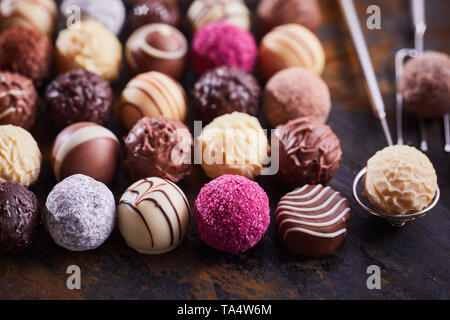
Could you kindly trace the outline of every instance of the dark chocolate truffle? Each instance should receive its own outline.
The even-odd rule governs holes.
[[[32,29],[19,26],[15,26],[3,31],[0,35],[0,70],[4,70],[19,73],[32,79],[37,86],[40,86],[44,80],[48,77],[51,64],[53,47],[50,38],[46,35]]]
[[[104,124],[109,120],[112,107],[113,95],[110,85],[106,80],[95,74],[82,69],[78,69],[63,74],[57,77],[46,89],[46,98],[49,114],[55,126],[59,128],[63,128],[71,124],[78,122],[94,122],[100,124]]]
[[[252,75],[233,67],[223,66],[212,70],[203,75],[195,85],[192,94],[194,104],[197,112],[204,122],[209,122],[219,116],[236,111],[246,113],[254,116],[258,115],[261,92],[258,82]]]
[[[342,152],[339,140],[329,126],[316,122],[313,118],[307,117],[292,120],[285,124],[277,127],[278,131],[275,134],[279,144],[279,166],[278,177],[285,183],[294,187],[302,186],[306,184],[320,184],[327,185],[331,180],[339,168],[339,164],[342,159]]]
[[[34,194],[18,183],[12,182],[0,183],[0,253],[12,253],[17,252],[29,246],[35,235],[40,219],[38,202]]]
[[[34,125],[39,112],[39,98],[32,81],[24,76],[7,72],[0,72],[0,125],[10,124],[22,127],[28,130]]]
[[[403,72],[399,80],[399,89],[403,96],[406,106],[418,114],[425,117],[435,117],[443,115],[450,111],[450,59],[447,54],[436,52],[426,52],[406,62]]]
[[[320,8],[317,0],[261,0],[257,9],[257,15],[259,22],[260,28],[266,33],[275,27],[284,24],[293,23],[300,24],[315,32],[318,28],[321,22],[321,17]]]
[[[133,33],[128,40],[126,46],[126,58],[129,69],[135,74],[143,73],[149,71],[158,71],[178,80],[183,74],[185,68],[188,45],[187,41],[183,34],[176,28],[166,24],[156,23],[139,28]]]
[[[130,12],[128,17],[128,21],[129,31],[132,32],[144,25],[155,23],[163,23],[175,26],[175,27],[179,25],[180,21],[180,13],[177,4],[175,3],[162,0],[143,0],[134,5]]]
[[[188,129],[182,122],[161,116],[162,117],[152,118],[145,117],[138,121],[125,139],[124,165],[129,174],[130,178],[134,181],[147,177],[159,177],[170,180],[176,183],[191,173],[192,168],[191,159],[191,153],[193,145],[193,138]]]

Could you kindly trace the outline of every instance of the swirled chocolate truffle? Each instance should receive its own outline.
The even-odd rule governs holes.
[[[313,118],[305,117],[289,121],[287,124],[278,126],[275,135],[279,143],[279,166],[278,177],[285,183],[294,187],[302,186],[306,184],[320,184],[327,185],[331,180],[339,168],[339,164],[342,159],[342,152],[339,140],[329,126],[316,122]]]
[[[450,111],[450,59],[447,54],[436,52],[426,52],[406,62],[403,72],[399,80],[399,89],[403,96],[406,106],[421,116],[430,117],[438,117]]]
[[[0,125],[10,124],[22,127],[28,130],[34,125],[39,112],[39,98],[32,81],[24,76],[7,72],[0,72]]]
[[[128,27],[130,32],[132,32],[144,25],[155,23],[163,23],[175,26],[175,27],[179,25],[180,21],[180,12],[176,3],[160,0],[142,0],[135,4],[132,8],[129,14],[128,19]]]
[[[59,76],[48,86],[45,93],[49,114],[52,121],[56,127],[63,128],[77,122],[94,122],[100,124],[104,124],[109,120],[112,107],[113,97],[112,90],[109,83],[96,74],[79,68],[78,70],[70,71]]]
[[[48,76],[51,64],[53,47],[50,38],[46,35],[34,30],[19,26],[15,26],[3,31],[0,35],[0,70],[10,71],[21,74],[33,80],[38,88]]]
[[[130,177],[134,181],[148,177],[158,177],[170,180],[176,183],[190,174],[192,169],[191,158],[191,152],[193,145],[193,138],[188,129],[182,122],[161,116],[162,117],[151,118],[145,117],[138,121],[125,139],[124,165]]]
[[[5,253],[12,253],[20,251],[29,246],[35,235],[40,219],[38,202],[34,194],[18,183],[11,182],[0,183],[0,254]]]
[[[212,70],[203,75],[195,85],[192,94],[193,100],[197,113],[203,121],[208,122],[219,116],[236,111],[246,113],[255,116],[258,114],[261,91],[260,87],[256,79],[252,75],[234,67],[223,66]]]

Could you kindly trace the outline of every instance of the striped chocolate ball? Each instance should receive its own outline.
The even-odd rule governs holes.
[[[184,121],[187,111],[186,94],[180,84],[168,76],[155,71],[140,74],[131,80],[122,92],[120,110],[120,117],[125,127],[130,130],[138,120],[146,116],[152,118],[152,117],[163,116],[180,121]]]
[[[114,179],[118,169],[120,152],[120,144],[116,136],[109,130],[97,124],[89,122],[80,122],[69,126],[59,133],[53,145],[51,157],[51,161],[56,180],[60,181],[74,174],[83,174],[106,184],[110,184]]]

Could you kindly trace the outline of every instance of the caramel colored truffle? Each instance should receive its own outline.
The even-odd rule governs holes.
[[[79,22],[80,24],[72,28],[66,29],[60,32],[56,41],[56,64],[60,73],[81,68],[97,74],[107,80],[112,81],[118,78],[122,59],[122,46],[116,36],[100,23],[92,20]]]
[[[296,187],[302,186],[306,184],[321,184],[326,185],[330,182],[337,171],[342,158],[342,152],[339,140],[329,126],[317,122],[312,118],[305,117],[289,121],[288,123],[278,126],[275,135],[279,145],[279,166],[278,177],[285,183],[291,186]]]
[[[274,75],[269,81],[266,86],[263,100],[266,116],[270,124],[274,127],[278,125],[297,118],[307,116],[315,118],[318,121],[323,123],[327,120],[331,107],[331,102],[329,90],[327,85],[320,77],[309,71],[299,67],[282,70]]]
[[[171,78],[159,72],[153,71],[138,75],[129,82],[123,91],[121,96],[120,115],[122,122],[127,129],[131,129],[136,123],[140,119],[145,116],[150,117],[165,116],[174,120],[184,121],[187,111],[187,104],[185,92],[181,85]]]
[[[0,29],[6,29],[12,26],[18,25],[33,29],[50,36],[53,34],[56,25],[57,11],[57,7],[54,0],[3,0],[0,4]]]
[[[152,24],[143,27],[135,31],[128,40],[126,46],[126,59],[130,70],[135,74],[151,71],[158,71],[177,79],[182,77],[185,67],[188,48],[187,41],[183,34],[175,28],[166,24]]]
[[[269,146],[267,137],[264,132],[257,118],[244,113],[235,112],[220,116],[203,128],[198,140],[196,152],[198,156],[202,161],[201,165],[207,175],[211,178],[215,178],[227,174],[241,175],[246,177],[252,179],[259,175],[263,166],[267,159]]]
[[[145,25],[155,23],[162,23],[172,25],[176,27],[180,24],[180,13],[178,7],[176,3],[171,1],[153,0],[142,0],[135,4],[130,11],[128,18],[129,31],[132,32]]]
[[[438,117],[450,111],[450,59],[447,54],[436,52],[426,52],[406,62],[401,76],[399,80],[399,89],[403,96],[406,106],[421,116],[430,117]]]
[[[3,70],[21,74],[33,80],[36,86],[40,86],[45,79],[48,78],[51,64],[53,48],[50,37],[35,30],[19,26],[15,26],[3,31],[0,35],[0,70]]]
[[[268,79],[277,72],[284,69],[292,67],[303,67],[313,72],[318,75],[322,74],[325,64],[325,54],[322,45],[317,37],[307,28],[297,24],[285,24],[275,28],[262,39],[259,49],[259,69],[264,78]]]
[[[377,153],[367,161],[367,171],[364,180],[365,189],[364,193],[372,205],[385,214],[390,214],[394,215],[411,213],[419,211],[427,207],[433,200],[437,190],[437,178],[435,170],[431,162],[425,154],[413,147],[396,145],[387,147]]]
[[[317,0],[261,0],[257,9],[257,15],[259,22],[259,24],[264,33],[268,32],[275,27],[283,24],[294,23],[302,25],[314,32],[317,30],[321,22],[321,17],[320,8]]]
[[[39,112],[39,98],[32,81],[24,76],[7,72],[0,72],[0,125],[10,124],[22,127],[28,130],[33,127]]]
[[[16,182],[28,187],[36,181],[39,175],[42,158],[41,153],[36,142],[29,132],[19,127],[11,125],[2,125],[0,128],[0,182]]]

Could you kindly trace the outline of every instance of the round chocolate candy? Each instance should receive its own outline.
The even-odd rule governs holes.
[[[174,27],[166,24],[159,23],[144,26],[135,31],[128,40],[126,46],[126,58],[129,69],[135,74],[143,73],[149,71],[158,71],[177,79],[181,78],[185,68],[188,46],[187,41],[183,34]]]
[[[118,140],[114,134],[109,130],[95,123],[81,122],[69,126],[59,133],[53,145],[51,157],[52,165],[56,179],[59,181],[77,173],[86,175],[106,184],[110,184],[114,179],[118,169],[120,153],[120,145]]]
[[[180,21],[180,13],[177,4],[173,2],[161,0],[142,0],[133,6],[130,12],[128,17],[128,21],[129,31],[132,32],[144,25],[156,23],[163,23],[175,26],[175,27],[179,25]]]

